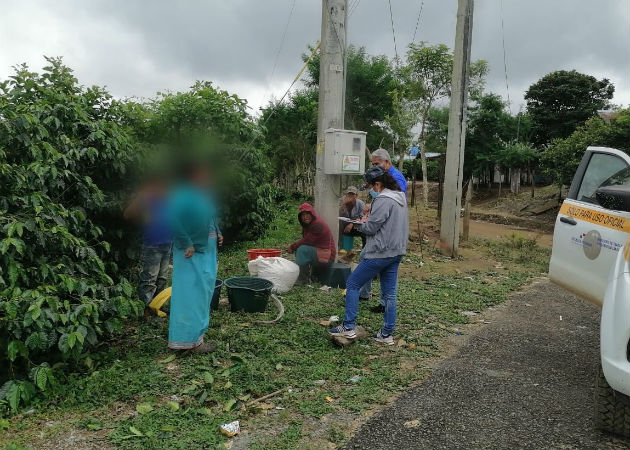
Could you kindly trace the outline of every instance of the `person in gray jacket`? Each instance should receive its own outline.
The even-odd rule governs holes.
[[[372,191],[377,194],[372,204],[370,215],[365,223],[358,225],[358,229],[366,235],[367,241],[361,255],[361,260],[348,279],[346,286],[346,303],[343,324],[328,331],[332,336],[343,336],[350,339],[356,338],[355,326],[358,314],[359,292],[362,286],[378,274],[380,278],[382,298],[386,301],[383,328],[372,337],[378,342],[389,345],[394,345],[393,333],[395,326],[397,310],[397,287],[398,267],[406,250],[408,239],[408,214],[405,194],[401,192],[396,180],[379,166],[373,166],[364,175],[365,181],[372,186]]]

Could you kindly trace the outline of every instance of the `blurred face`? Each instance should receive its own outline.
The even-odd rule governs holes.
[[[300,218],[301,222],[307,225],[311,223],[313,219],[312,215],[308,212],[303,212],[300,214]]]
[[[384,187],[383,183],[379,181],[375,181],[372,186],[372,189],[377,192],[381,192],[384,188]]]
[[[388,171],[391,166],[391,164],[389,161],[383,160],[379,157],[372,157],[371,160],[372,166],[376,166],[376,165],[380,166],[386,171]]]
[[[208,184],[209,174],[207,170],[202,166],[194,170],[190,174],[190,181],[194,184],[198,186],[204,186]]]
[[[350,193],[346,193],[346,203],[351,204],[352,204],[356,203],[357,195],[358,194]]]

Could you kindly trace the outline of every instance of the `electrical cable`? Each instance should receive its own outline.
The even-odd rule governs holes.
[[[412,42],[413,44],[415,41],[416,35],[418,28],[421,16],[423,10],[424,0],[421,1],[420,9],[418,14],[416,23],[413,35]]]
[[[273,68],[271,74],[269,78],[269,87],[270,87],[278,65],[280,55],[285,42],[287,33],[293,13],[295,8],[296,0],[293,0],[291,6],[287,20],[285,25],[280,44],[276,53]]]
[[[394,23],[393,18],[392,7],[391,0],[389,0],[389,6],[390,18],[392,30],[393,38],[395,52],[396,62],[397,67],[398,65],[398,56],[396,38]]]
[[[503,12],[503,0],[500,0],[500,15],[501,21],[502,41],[503,55],[504,69],[506,89],[507,96],[507,100],[508,108],[511,114],[511,106],[509,89],[508,78],[507,60],[506,56],[505,39],[504,25]]]

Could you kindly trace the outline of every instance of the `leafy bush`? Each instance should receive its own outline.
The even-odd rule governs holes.
[[[149,121],[142,138],[148,144],[166,144],[182,150],[182,145],[197,156],[210,160],[215,171],[217,188],[220,194],[221,204],[220,222],[223,235],[230,241],[254,238],[262,234],[273,215],[273,190],[269,182],[271,178],[271,164],[264,153],[252,145],[257,139],[258,126],[247,113],[247,102],[237,96],[216,88],[210,82],[197,82],[189,91],[163,94],[147,106]]]
[[[592,146],[604,146],[616,148],[630,153],[630,109],[625,109],[616,112],[608,123],[599,117],[590,118],[567,138],[554,140],[549,147],[542,152],[541,159],[542,166],[546,174],[552,177],[557,185],[569,185],[587,147]]]
[[[132,286],[123,275],[121,251],[113,251],[107,237],[124,234],[111,215],[113,210],[120,211],[119,196],[130,168],[138,163],[132,137],[123,124],[124,109],[101,88],[80,86],[70,70],[57,59],[48,59],[49,65],[39,74],[28,71],[27,66],[20,66],[9,80],[0,83],[0,364],[1,400],[5,400],[12,410],[33,397],[36,389],[44,390],[54,384],[53,363],[63,361],[75,366],[80,362],[89,366],[87,351],[97,346],[101,337],[122,330],[122,319],[140,314],[143,306],[134,298]],[[29,375],[32,382],[23,379]]]

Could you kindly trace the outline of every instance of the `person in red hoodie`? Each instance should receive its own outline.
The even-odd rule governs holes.
[[[311,270],[316,271],[334,262],[336,255],[336,250],[335,241],[327,224],[316,216],[314,209],[309,203],[303,203],[299,208],[298,219],[302,227],[302,238],[289,246],[288,250],[289,254],[295,252],[295,259],[300,269],[299,283],[308,283],[310,278]]]

